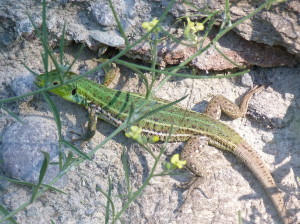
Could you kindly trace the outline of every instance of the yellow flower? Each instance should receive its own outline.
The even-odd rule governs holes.
[[[147,31],[151,30],[150,25],[150,23],[148,22],[143,22],[142,24],[142,28],[146,29]],[[150,28],[150,29],[149,30],[149,28]]]
[[[200,31],[204,30],[204,25],[202,23],[196,22],[195,28],[197,32]]]
[[[185,37],[192,40],[197,40],[197,38],[196,33],[203,30],[204,29],[204,25],[201,23],[197,22],[193,22],[189,19],[191,18],[187,18],[187,24],[185,25],[184,34]]]
[[[156,135],[154,136],[150,139],[150,143],[155,143],[159,141],[160,139],[158,138],[160,137]]]
[[[187,18],[187,22],[188,22],[187,26],[191,28],[192,27],[194,27],[194,22],[191,21],[190,18]]]
[[[152,21],[148,22],[143,22],[142,24],[142,28],[143,28],[148,32],[155,26],[158,24],[159,20],[158,21],[155,17]],[[158,32],[160,29],[158,26],[154,31],[154,32]]]
[[[134,140],[139,140],[141,138],[142,128],[137,126],[131,126],[130,129],[130,131],[125,133],[125,136],[129,138],[132,138]]]
[[[180,158],[179,154],[174,154],[171,158],[171,163],[177,167],[177,168],[182,169],[185,164],[186,166],[186,161],[184,160],[180,160],[179,156]]]

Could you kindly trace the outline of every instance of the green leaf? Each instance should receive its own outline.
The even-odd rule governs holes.
[[[59,54],[60,63],[62,66],[63,62],[64,53],[65,39],[65,32],[66,22],[64,22],[63,30],[62,31],[62,35],[60,39],[60,43]]]
[[[109,186],[108,190],[107,199],[106,208],[105,223],[107,224],[109,220],[110,210],[110,206],[112,203],[111,197],[112,193],[112,185],[110,177],[108,179],[108,188]]]
[[[9,213],[5,208],[5,207],[0,204],[0,213],[5,216],[9,214]],[[10,217],[10,218],[7,219],[8,222],[12,224],[18,224],[14,219]]]
[[[62,142],[64,144],[70,148],[73,152],[86,159],[91,161],[92,159],[86,154],[80,150],[75,146],[69,142],[63,139]]]
[[[19,180],[6,177],[2,176],[0,176],[0,179],[11,182],[12,183],[23,185],[30,187],[35,187],[38,185],[28,182]],[[56,191],[61,193],[66,194],[66,193],[54,187],[47,184],[41,184],[42,186],[47,187],[51,190]]]
[[[56,106],[52,99],[50,97],[48,93],[47,92],[43,92],[41,93],[49,105],[52,112],[57,126],[58,134],[60,140],[62,139],[61,124],[60,117]]]
[[[17,116],[19,115],[17,115],[10,110],[2,106],[0,106],[0,109],[3,109],[4,110],[11,116],[19,122],[23,124],[25,123]]]
[[[0,179],[4,180],[17,184],[19,184],[31,187],[35,187],[36,185],[32,183],[24,181],[19,180],[6,177],[2,176],[0,176]]]
[[[67,193],[57,188],[47,184],[42,184],[41,186],[49,188],[49,190],[50,190],[61,193],[67,195]]]
[[[31,201],[32,203],[36,197],[37,193],[39,189],[42,184],[42,182],[46,173],[50,160],[50,157],[48,152],[42,151],[40,152],[43,153],[44,157],[44,159],[41,167],[40,172],[38,183],[35,187],[32,194]]]
[[[123,169],[125,173],[125,179],[127,187],[127,193],[130,194],[131,192],[130,180],[129,176],[129,172],[128,153],[125,149],[124,146],[122,152],[121,156],[121,160],[123,165]]]

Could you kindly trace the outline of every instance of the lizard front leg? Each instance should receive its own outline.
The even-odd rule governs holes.
[[[116,76],[120,74],[120,68],[114,63],[112,63],[103,67],[103,70],[105,74],[105,78],[103,84],[103,85],[108,86],[110,85],[115,78]],[[102,63],[106,61],[108,61],[108,59],[102,58],[101,59],[97,59],[94,61],[98,61]]]
[[[256,85],[245,95],[240,104],[240,106],[238,106],[234,103],[228,99],[221,95],[217,95],[213,97],[207,106],[205,113],[210,116],[216,119],[217,120],[219,120],[221,116],[221,112],[225,113],[228,116],[233,119],[234,119],[245,116],[247,112],[250,99],[252,98],[254,94],[261,91],[265,87]]]
[[[87,109],[88,109],[89,118],[88,122],[88,126],[86,131],[85,134],[80,134],[73,131],[75,133],[80,135],[80,137],[72,140],[73,142],[77,141],[81,141],[85,142],[88,141],[95,135],[97,122],[98,121],[98,117],[95,106],[96,105],[90,104]],[[115,63],[110,63],[112,64],[103,67],[103,69],[105,73],[105,79],[103,85],[108,86],[109,86],[114,79],[120,72],[120,70]],[[109,59],[99,59],[100,62],[104,62]]]
[[[73,131],[75,133],[79,135],[80,135],[80,137],[72,140],[73,142],[77,141],[81,141],[85,142],[88,141],[95,135],[97,123],[98,117],[96,111],[96,110],[91,104],[88,108],[89,119],[88,122],[88,126],[86,130],[85,134],[83,134],[77,133]]]

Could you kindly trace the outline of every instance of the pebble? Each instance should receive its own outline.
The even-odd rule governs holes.
[[[97,4],[92,5],[91,8],[91,13],[94,19],[101,25],[108,27],[112,27],[117,25],[111,9],[108,4],[99,4],[97,1]]]
[[[24,19],[19,21],[18,22],[16,26],[16,30],[18,34],[18,35],[22,36],[20,35],[26,36],[30,35],[34,30],[34,28],[29,18]]]
[[[95,213],[95,209],[93,208],[89,208],[85,211],[85,215],[88,216],[93,215]]]
[[[6,128],[6,129],[3,135],[2,145],[0,149],[0,160],[2,161],[1,166],[3,172],[9,177],[16,179],[33,183],[37,183],[39,178],[40,170],[44,157],[41,151],[49,152],[51,162],[58,160],[58,141],[56,123],[52,120],[36,116],[29,116],[22,119],[23,123],[17,122]],[[49,165],[44,179],[44,183],[49,183],[52,179],[59,171],[58,166],[54,165]],[[66,184],[66,178],[65,176],[54,186],[61,187]]]
[[[245,73],[245,74],[241,76],[241,84],[246,87],[253,87],[253,80],[252,76],[248,73]]]
[[[110,46],[115,47],[121,46],[125,44],[125,42],[123,38],[115,31],[114,30],[106,31],[94,30],[90,32],[91,39],[92,38],[100,43]]]
[[[28,72],[29,73],[25,73],[14,79],[11,84],[11,88],[12,90],[16,96],[20,96],[24,94],[26,94],[35,90],[36,90],[36,87],[34,83],[35,79],[35,76],[32,74]],[[33,99],[33,95],[32,95],[21,99],[19,99],[19,102],[27,102]]]

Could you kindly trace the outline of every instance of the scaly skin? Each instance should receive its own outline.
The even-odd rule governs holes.
[[[143,129],[143,134],[149,136],[158,135],[164,141],[169,134],[170,129],[173,124],[173,132],[169,141],[186,141],[194,136],[204,136],[208,137],[208,144],[212,145],[218,148],[231,152],[244,162],[260,181],[270,196],[284,224],[290,223],[286,217],[286,211],[283,199],[276,186],[275,182],[270,173],[267,167],[252,147],[242,139],[242,137],[231,128],[212,117],[204,114],[186,110],[178,106],[173,106],[156,113],[135,124]],[[90,110],[95,110],[99,118],[104,120],[115,126],[119,126],[128,117],[131,105],[132,104],[136,106],[140,104],[144,101],[144,97],[138,94],[114,90],[103,85],[97,84],[87,79],[83,78],[75,82],[50,91],[70,101],[81,105]],[[165,105],[168,101],[158,99],[147,102],[152,110],[161,106]],[[55,85],[60,84],[55,70],[49,73],[48,79],[50,84]],[[46,77],[43,73],[36,78],[37,82],[40,86],[44,86]],[[197,152],[196,145],[188,150],[187,158],[192,157],[190,153]],[[68,73],[69,78],[75,75],[74,73]],[[220,112],[216,111],[218,117]]]

